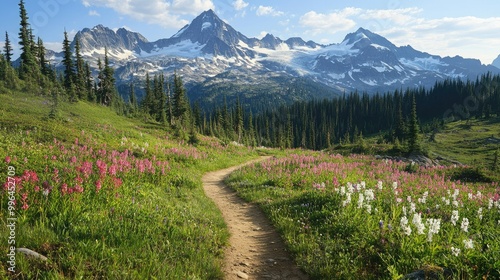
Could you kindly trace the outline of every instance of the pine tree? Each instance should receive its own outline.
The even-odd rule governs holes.
[[[62,62],[64,66],[64,86],[72,101],[76,101],[76,95],[74,85],[74,75],[75,77],[74,68],[71,48],[70,46],[70,42],[68,38],[68,35],[66,31],[64,31],[63,52],[64,54]]]
[[[85,62],[81,54],[80,47],[80,39],[78,34],[75,38],[75,46],[76,66],[75,83],[77,94],[79,99],[83,99],[85,95],[89,95],[85,93],[87,92],[88,88],[86,84],[86,75]]]
[[[135,92],[135,88],[133,83],[130,84],[129,97],[129,104],[132,112],[134,115],[137,110],[137,100]]]
[[[173,92],[174,90],[173,105],[173,115],[175,119],[175,125],[179,125],[185,129],[188,125],[190,118],[190,107],[189,103],[183,83],[180,77],[176,74],[174,74],[174,87]]]
[[[32,33],[28,19],[29,19],[24,5],[24,1],[20,0],[19,6],[20,8],[20,17],[21,17],[19,37],[20,41],[19,43],[21,47],[21,53],[20,60],[21,58],[21,63],[19,71],[21,79],[26,79],[30,77],[32,78],[36,78],[36,64],[34,52],[32,48],[34,44],[32,38]]]
[[[102,104],[108,106],[112,106],[114,101],[119,101],[116,92],[115,84],[114,71],[110,65],[108,56],[107,47],[105,50],[104,65],[102,71],[102,79],[103,77],[102,84]]]
[[[409,149],[410,152],[417,153],[421,152],[421,149],[419,137],[419,128],[417,112],[417,107],[414,93],[412,96],[412,105],[410,118],[409,125],[409,135],[408,139]]]
[[[157,96],[158,100],[158,110],[159,120],[162,124],[166,124],[168,123],[166,111],[167,103],[167,98],[166,93],[163,86],[165,81],[164,80],[164,76],[165,75],[161,74],[158,79],[157,83],[158,83],[156,91]]]
[[[8,34],[8,32],[5,32],[5,39],[4,52],[6,61],[10,66],[12,62],[12,60],[13,51],[12,47]]]

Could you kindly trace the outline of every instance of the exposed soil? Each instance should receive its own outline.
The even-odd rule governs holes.
[[[298,268],[287,251],[283,241],[263,212],[254,204],[246,202],[238,196],[235,191],[226,186],[223,182],[224,178],[244,165],[234,167],[205,174],[202,180],[206,195],[214,201],[222,213],[231,235],[229,240],[230,246],[226,249],[224,269],[225,279],[284,279],[291,280],[308,279],[307,275]],[[246,163],[248,164],[267,159],[263,158]]]

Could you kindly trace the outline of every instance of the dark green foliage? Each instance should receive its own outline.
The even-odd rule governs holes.
[[[12,47],[8,34],[8,32],[6,32],[5,35],[5,39],[4,52],[5,58],[7,62],[7,63],[11,64],[12,60],[12,54],[13,50]]]
[[[71,50],[70,43],[67,32],[65,30],[64,33],[63,50],[64,56],[62,62],[64,66],[64,86],[67,92],[69,92],[70,99],[73,101],[76,101],[75,97],[75,91],[74,84],[75,76],[73,60],[73,55]]]
[[[183,84],[181,77],[174,73],[173,91],[174,95],[173,96],[173,114],[174,124],[185,128],[189,127],[191,112],[189,101],[187,97],[186,90]]]
[[[411,153],[420,153],[421,149],[421,147],[419,137],[419,130],[420,132],[418,121],[417,112],[417,108],[415,98],[413,95],[412,100],[412,106],[409,125],[409,134],[408,139],[409,145],[409,149]]]
[[[19,35],[21,50],[21,63],[19,71],[20,78],[26,80],[32,79],[36,79],[39,71],[36,61],[36,57],[34,47],[35,43],[33,41],[31,28],[28,19],[29,19],[24,5],[24,1],[20,0],[19,6],[20,8],[20,30]]]

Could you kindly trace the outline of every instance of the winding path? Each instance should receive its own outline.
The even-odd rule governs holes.
[[[225,253],[224,271],[225,279],[276,279],[299,280],[308,278],[295,264],[287,251],[283,241],[263,212],[254,204],[246,202],[238,196],[235,191],[226,186],[223,182],[224,178],[232,172],[245,165],[267,159],[267,156],[241,165],[205,174],[202,179],[204,190],[207,196],[213,200],[222,213],[230,233],[229,245]]]

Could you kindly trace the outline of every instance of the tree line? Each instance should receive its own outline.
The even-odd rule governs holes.
[[[118,114],[141,118],[159,123],[166,128],[174,128],[176,132],[187,138],[189,131],[191,141],[197,140],[194,134],[196,123],[192,116],[198,115],[197,120],[201,119],[200,110],[192,109],[187,96],[181,77],[176,74],[169,80],[164,74],[156,75],[151,79],[148,73],[143,85],[130,84],[128,100],[124,100],[117,90],[114,70],[110,64],[107,48],[105,48],[103,59],[97,58],[97,69],[92,70],[89,62],[84,60],[81,50],[80,39],[77,34],[72,45],[65,30],[62,44],[63,56],[59,70],[46,59],[46,51],[41,38],[35,40],[23,0],[19,1],[20,22],[19,41],[21,52],[18,62],[13,61],[13,50],[11,40],[8,33],[5,33],[5,43],[3,49],[0,53],[0,92],[7,93],[21,90],[33,94],[49,96],[52,100],[52,106],[49,117],[58,118],[58,104],[62,101],[72,102],[85,101],[96,103],[114,109]],[[146,93],[145,97],[140,103],[135,94],[135,89],[138,85],[143,87]]]
[[[205,115],[200,127],[202,133],[251,144],[287,148],[324,149],[338,144],[357,143],[367,135],[380,134],[383,141],[406,146],[410,152],[420,150],[419,139],[422,132],[430,132],[447,122],[460,119],[481,118],[489,118],[493,116],[500,116],[500,76],[487,73],[474,80],[447,79],[438,82],[431,88],[400,89],[382,94],[378,93],[373,95],[355,92],[332,99],[305,101],[266,110],[258,114],[243,110],[239,101],[230,108],[225,104],[216,108],[212,112]]]

